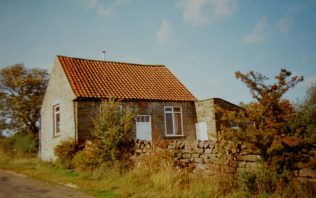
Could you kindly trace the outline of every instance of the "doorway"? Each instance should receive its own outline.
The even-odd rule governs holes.
[[[152,141],[152,135],[151,120],[151,116],[149,115],[137,115],[136,118],[136,138],[140,140]]]

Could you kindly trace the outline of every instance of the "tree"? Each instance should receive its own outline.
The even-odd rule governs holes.
[[[307,92],[307,96],[304,102],[298,106],[298,107],[300,122],[308,133],[310,133],[310,135],[316,135],[316,83],[309,88]]]
[[[94,143],[96,147],[98,155],[101,159],[101,161],[108,161],[121,160],[125,153],[130,153],[134,143],[132,136],[133,127],[133,123],[135,115],[135,112],[129,107],[122,108],[122,106],[120,102],[110,99],[107,101],[103,101],[100,108],[99,112],[94,120],[94,129],[93,131]]]
[[[234,122],[238,122],[241,126],[238,130],[225,128],[223,138],[234,139],[245,143],[254,149],[258,150],[262,159],[264,166],[278,173],[282,173],[286,170],[293,171],[299,162],[305,162],[309,159],[302,151],[311,148],[316,141],[312,134],[305,129],[301,124],[296,123],[300,115],[289,101],[281,98],[289,89],[294,87],[298,83],[303,81],[303,77],[295,76],[291,77],[291,72],[284,69],[274,78],[278,81],[273,84],[267,85],[266,82],[268,78],[262,74],[251,71],[247,74],[243,74],[239,71],[235,73],[237,79],[240,79],[249,89],[252,96],[256,101],[252,103],[245,109],[239,112],[225,113],[226,119],[234,120]]]
[[[21,132],[27,134],[38,135],[39,129],[38,123],[40,115],[40,110],[45,91],[47,86],[48,80],[48,74],[46,70],[38,69],[27,69],[21,64],[17,64],[15,65],[6,67],[0,70],[0,116],[1,114],[0,123],[0,130],[9,130],[17,132]]]

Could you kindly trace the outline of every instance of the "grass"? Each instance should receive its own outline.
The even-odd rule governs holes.
[[[16,154],[14,157],[6,155],[7,154],[0,153],[0,169],[8,170],[23,174],[36,179],[53,183],[61,185],[65,185],[70,183],[77,185],[82,192],[98,197],[115,197],[115,193],[110,190],[111,189],[106,189],[106,181],[102,180],[97,180],[93,178],[92,173],[81,173],[74,170],[69,170],[61,168],[52,163],[40,161],[35,155]]]
[[[80,191],[96,197],[176,197],[215,197],[212,195],[216,195],[216,188],[210,181],[202,180],[190,180],[188,176],[183,174],[182,172],[171,167],[166,168],[160,171],[152,173],[150,170],[144,170],[142,167],[136,168],[122,172],[115,169],[116,168],[109,170],[108,167],[102,167],[92,172],[81,172],[74,170],[70,170],[64,169],[52,163],[40,161],[35,155],[29,155],[21,154],[11,155],[0,153],[0,168],[3,169],[13,171],[40,180],[63,185],[70,183],[77,185]]]
[[[93,171],[87,172],[82,172],[75,170],[64,169],[54,163],[44,162],[40,161],[35,155],[25,154],[9,154],[0,151],[0,168],[23,174],[36,179],[61,185],[65,185],[70,183],[78,186],[78,190],[84,193],[97,197],[172,197],[176,198],[189,197],[225,197],[229,198],[246,197],[284,197],[284,194],[267,194],[263,193],[257,194],[251,194],[239,188],[234,187],[236,181],[231,178],[225,177],[215,177],[211,178],[197,177],[193,178],[184,172],[176,169],[171,164],[155,159],[145,159],[139,164],[133,168],[123,170],[116,166],[111,167],[105,166],[99,168]],[[300,194],[303,195],[295,197],[312,197],[308,195]],[[161,166],[162,162],[167,165]]]

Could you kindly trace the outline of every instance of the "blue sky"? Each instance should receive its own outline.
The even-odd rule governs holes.
[[[251,70],[263,73],[272,79],[283,67],[298,75],[304,75],[305,81],[290,91],[286,96],[293,101],[304,98],[306,90],[316,79],[316,0],[158,0],[26,0],[0,0],[0,68],[22,62],[28,67],[35,67],[44,68],[50,71],[56,55],[63,55],[91,59],[102,59],[102,50],[106,50],[106,60],[152,64],[164,64],[181,80],[198,99],[204,99],[212,97],[219,97],[238,104],[241,101],[248,102],[252,100],[245,85],[234,77],[234,72],[239,70],[245,73]]]

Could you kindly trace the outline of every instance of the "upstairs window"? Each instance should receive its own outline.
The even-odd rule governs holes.
[[[53,135],[55,136],[59,136],[60,134],[60,105],[55,105],[53,108]]]
[[[182,111],[181,107],[166,107],[164,108],[165,120],[165,132],[166,136],[182,136],[183,134],[183,130],[182,115]]]

